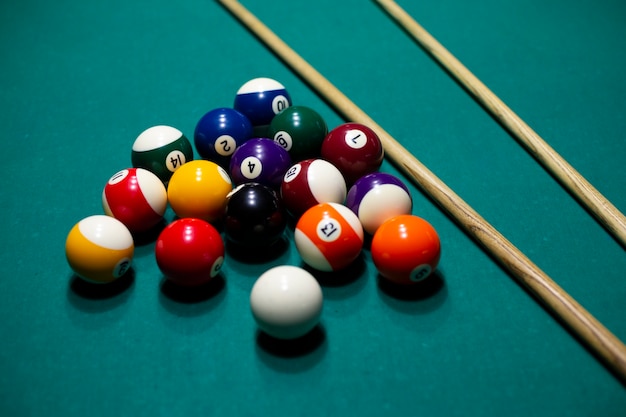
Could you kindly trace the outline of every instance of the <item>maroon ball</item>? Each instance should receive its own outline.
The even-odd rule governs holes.
[[[346,197],[347,191],[347,187],[344,179],[340,171],[328,161],[321,159],[308,159],[293,165],[284,176],[280,191],[283,202],[290,214],[298,219],[305,211],[317,204],[326,202],[343,203]]]
[[[361,177],[367,174],[377,171],[381,166],[384,156],[384,152],[382,144],[379,138],[373,130],[366,126],[358,123],[345,123],[330,131],[322,143],[321,152],[322,157],[337,167],[343,174],[348,184],[352,184]]]

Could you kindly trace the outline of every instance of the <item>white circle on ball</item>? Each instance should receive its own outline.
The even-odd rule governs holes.
[[[349,225],[354,232],[359,238],[363,243],[364,235],[364,231],[361,223],[357,215],[351,210],[347,207],[342,204],[336,203],[327,203],[337,211]]]
[[[217,153],[222,156],[229,156],[233,154],[237,146],[236,141],[232,136],[228,135],[221,135],[215,140],[214,144],[214,148]]]
[[[289,102],[287,98],[282,95],[278,95],[272,99],[272,111],[276,114],[280,113],[280,112],[288,107],[289,107]]]
[[[274,136],[274,141],[277,143],[286,150],[288,151],[292,148],[293,144],[293,140],[289,133],[285,131],[278,131]]]
[[[114,185],[119,183],[125,179],[128,175],[130,170],[126,169],[125,169],[118,172],[111,177],[108,182],[109,185]]]
[[[300,163],[293,165],[285,174],[283,180],[286,184],[292,181],[296,178],[297,178],[302,169],[302,165]]]
[[[217,259],[216,259],[212,266],[210,274],[211,277],[214,277],[219,274],[223,265],[224,261],[224,258],[225,257],[221,256]]]
[[[367,138],[366,134],[362,131],[358,129],[351,129],[346,131],[344,136],[346,144],[350,147],[356,149],[360,149],[364,147],[367,142]]]
[[[250,300],[251,310],[254,318],[261,330],[274,337],[282,339],[293,339],[303,336],[312,330],[318,323],[322,312],[323,298],[322,290],[318,282],[310,273],[303,269],[295,266],[284,265],[269,269],[258,278],[251,291]]]
[[[126,257],[120,260],[115,266],[113,270],[113,275],[115,278],[119,278],[125,274],[130,268],[131,263],[131,259]]]
[[[411,272],[409,278],[412,282],[418,282],[423,280],[428,277],[431,273],[432,271],[432,267],[428,264],[423,264],[414,268]]]
[[[333,218],[323,218],[318,224],[316,229],[318,238],[325,242],[332,242],[336,240],[340,237],[342,229],[339,221]]]
[[[244,158],[240,165],[240,171],[243,176],[248,179],[255,179],[261,174],[262,170],[262,163],[257,157],[253,156],[248,157]]]
[[[171,172],[175,171],[187,161],[183,152],[179,150],[175,150],[168,153],[165,162],[166,168]]]

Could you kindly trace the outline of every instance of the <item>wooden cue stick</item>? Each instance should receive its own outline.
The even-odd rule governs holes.
[[[626,217],[550,146],[528,125],[476,77],[457,59],[419,24],[403,9],[392,0],[374,0],[405,30],[477,100],[517,139],[519,143],[579,201],[620,243],[624,247],[626,247]]]
[[[256,17],[236,0],[217,0],[226,8],[244,25],[341,114],[348,120],[364,124],[376,131],[382,141],[387,156],[420,188],[436,202],[472,237],[539,300],[578,336],[622,381],[626,381],[626,346],[566,292],[561,288],[537,266],[419,161],[388,133],[346,96],[301,57]]]

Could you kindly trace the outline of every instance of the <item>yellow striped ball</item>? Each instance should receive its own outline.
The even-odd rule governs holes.
[[[123,223],[112,217],[104,215],[95,215],[80,220],[70,231],[66,240],[65,250],[68,263],[77,276],[87,281],[95,283],[109,283],[123,276],[130,268],[134,253],[134,243],[131,233]]]

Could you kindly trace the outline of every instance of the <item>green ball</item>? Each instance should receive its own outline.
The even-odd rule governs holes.
[[[167,183],[174,172],[185,163],[193,160],[193,149],[190,142],[181,131],[175,128],[163,125],[151,127],[140,134],[132,145],[131,161],[134,168],[143,168],[152,172],[160,178],[163,183]]]
[[[273,118],[269,130],[269,137],[288,151],[293,161],[298,161],[311,158],[315,158],[320,155],[321,145],[328,132],[326,123],[318,113],[310,108],[303,106],[291,106],[282,111]]]

